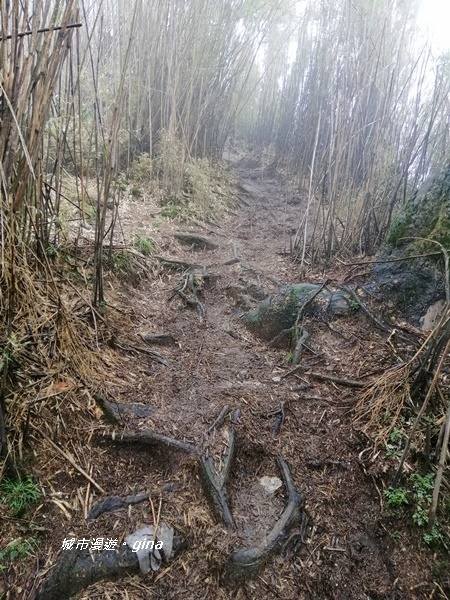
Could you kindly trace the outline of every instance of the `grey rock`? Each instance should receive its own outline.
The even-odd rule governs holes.
[[[272,340],[284,330],[292,328],[297,320],[299,311],[304,307],[304,314],[324,318],[348,316],[352,313],[351,298],[341,290],[332,290],[325,288],[320,291],[321,285],[306,283],[301,283],[288,286],[283,286],[264,300],[254,309],[246,313],[243,319],[244,323],[250,330],[263,339]]]

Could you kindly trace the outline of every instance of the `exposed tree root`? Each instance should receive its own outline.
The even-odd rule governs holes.
[[[200,461],[204,482],[206,492],[211,501],[216,518],[222,521],[229,528],[233,528],[235,524],[229,506],[226,489],[226,485],[235,450],[235,431],[234,426],[240,414],[240,410],[236,409],[231,420],[231,424],[227,449],[225,454],[223,467],[219,474],[215,469],[212,458],[201,456]]]
[[[170,334],[161,334],[149,335],[139,334],[142,340],[146,343],[150,345],[162,345],[160,346],[176,345],[176,339]]]
[[[189,246],[195,250],[213,250],[217,248],[217,244],[214,243],[210,240],[204,237],[193,234],[185,233],[176,233],[175,238],[181,243]]]
[[[347,286],[341,286],[341,289],[350,295],[353,299],[359,305],[361,309],[374,323],[376,327],[385,332],[391,334],[393,331],[392,327],[384,323],[379,319],[370,311],[362,300],[355,291]]]
[[[241,260],[238,255],[237,248],[237,246],[235,242],[233,242],[233,257],[229,260],[224,263],[225,266],[233,265],[237,263],[241,262]]]
[[[281,427],[284,423],[285,419],[285,402],[283,402],[280,407],[281,408],[272,413],[275,417],[275,419],[274,424],[272,428],[272,433],[275,437],[278,434]]]
[[[206,314],[206,310],[199,298],[199,294],[201,293],[203,286],[203,282],[204,276],[207,274],[205,266],[204,274],[199,277],[196,275],[192,269],[188,269],[183,275],[182,281],[178,285],[172,292],[170,299],[177,295],[183,300],[186,305],[197,308],[199,315],[203,318]]]
[[[173,449],[180,450],[188,453],[199,454],[198,448],[193,444],[175,439],[164,435],[158,434],[146,429],[133,432],[123,432],[119,434],[116,432],[104,432],[103,436],[117,442],[126,443],[137,443],[151,445],[156,445],[161,444],[172,448]]]
[[[272,553],[280,549],[289,531],[294,525],[300,521],[303,507],[305,500],[305,496],[296,490],[292,480],[287,462],[280,456],[278,462],[285,486],[288,493],[288,502],[280,518],[270,532],[258,547],[236,549],[231,553],[226,564],[224,578],[226,582],[233,585],[237,585],[241,583],[246,579],[257,574]]]
[[[34,600],[57,600],[71,597],[86,587],[95,583],[102,579],[117,579],[140,571],[138,554],[124,543],[120,545],[118,551],[106,549],[94,555],[87,549],[78,548],[63,550],[49,576],[34,596]],[[234,521],[229,505],[226,488],[235,452],[235,426],[240,414],[240,409],[236,409],[232,414],[228,441],[222,468],[218,473],[211,457],[202,455],[198,447],[191,443],[179,440],[147,430],[117,433],[109,432],[103,436],[117,442],[135,442],[153,445],[159,444],[197,456],[203,477],[205,491],[211,501],[216,518],[221,521],[229,528],[234,528]],[[283,550],[291,528],[298,523],[307,523],[303,509],[305,496],[296,490],[292,480],[288,465],[283,458],[279,456],[278,463],[288,496],[287,504],[281,516],[267,535],[257,547],[235,549],[229,556],[225,566],[224,579],[229,584],[238,585],[259,571],[272,553]],[[117,496],[109,497],[96,504],[90,512],[87,521],[93,520],[106,511],[114,510],[145,501],[148,496],[147,492],[123,498]],[[230,411],[227,406],[213,424],[209,431],[220,427]],[[184,546],[183,538],[177,532],[175,535],[172,554],[180,551]],[[105,413],[115,416],[110,403],[99,396],[101,405]],[[294,534],[297,545],[303,543],[306,527],[300,526],[301,535]],[[165,556],[166,561],[171,557]]]
[[[343,386],[355,388],[367,388],[372,384],[354,380],[344,378],[340,378],[320,373],[315,372],[311,372],[307,374],[319,380],[329,381]]]
[[[97,404],[102,410],[107,421],[114,424],[118,424],[122,421],[124,416],[128,416],[140,418],[151,416],[154,411],[153,407],[141,404],[133,403],[126,403],[126,404],[110,401],[104,397],[98,394],[94,394],[94,398]]]
[[[192,307],[197,308],[198,312],[201,317],[203,317],[206,315],[206,311],[203,305],[195,295],[194,299],[188,297],[188,295],[184,292],[178,289],[174,291],[185,303],[187,305]]]
[[[127,545],[121,544],[118,550],[104,550],[92,556],[88,549],[83,549],[62,550],[57,561],[50,574],[34,597],[37,600],[58,600],[70,598],[83,589],[103,579],[113,580],[140,572],[140,568],[137,553]],[[177,555],[184,547],[184,543],[180,534],[175,534],[172,553]]]
[[[104,513],[126,507],[146,501],[149,497],[149,493],[144,492],[133,496],[128,496],[124,498],[117,496],[111,496],[95,504],[87,516],[86,521],[88,522],[94,520]]]
[[[178,261],[159,256],[154,257],[159,261],[164,268],[177,271],[185,271],[189,269],[200,269],[202,270],[207,268],[203,265],[193,263],[189,263],[184,261]]]
[[[210,433],[221,426],[225,419],[231,411],[231,409],[227,404],[222,410],[218,417],[210,427],[207,432]]]
[[[292,359],[292,365],[298,365],[300,362],[303,350],[304,345],[309,336],[309,335],[305,328],[299,327],[297,330],[297,339]]]

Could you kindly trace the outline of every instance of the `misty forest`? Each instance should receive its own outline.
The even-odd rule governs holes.
[[[439,49],[420,22],[425,0],[0,0],[0,600],[186,599],[437,600],[450,599],[450,129],[450,50]]]

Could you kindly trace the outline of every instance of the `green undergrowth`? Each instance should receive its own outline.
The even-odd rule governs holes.
[[[30,475],[26,475],[19,479],[5,478],[0,482],[0,501],[11,513],[15,517],[21,517],[36,503],[40,495],[40,488]]]
[[[131,270],[132,265],[129,252],[125,250],[121,250],[119,251],[113,251],[110,253],[106,254],[105,261],[105,266],[111,270],[114,274],[118,275],[122,274],[127,273]]]
[[[187,221],[195,219],[199,220],[212,221],[225,215],[234,202],[232,191],[232,184],[230,176],[220,162],[213,163],[205,158],[186,157],[180,142],[169,135],[162,135],[160,143],[156,149],[156,155],[153,159],[147,154],[142,154],[130,167],[128,175],[133,197],[138,200],[144,188],[158,198],[161,206],[161,216],[166,218]]]
[[[431,505],[435,481],[435,474],[432,470],[424,474],[415,469],[399,486],[389,486],[384,491],[384,498],[386,506],[392,517],[408,524],[420,532],[423,541],[426,545],[447,548],[450,543],[449,529],[450,525],[450,506],[448,497],[444,494],[441,500],[442,505],[439,514],[440,518],[435,520],[430,530],[429,523],[429,513]],[[385,451],[386,457],[398,461],[402,455],[407,434],[405,430],[410,424],[403,417],[398,420],[398,425],[393,428],[386,443]]]
[[[0,575],[7,571],[8,567],[12,564],[18,563],[23,560],[35,555],[39,543],[35,537],[23,538],[19,537],[8,543],[4,548],[0,548]],[[0,600],[2,597],[0,594]]]
[[[187,164],[184,171],[182,197],[187,199],[188,209],[195,218],[214,219],[224,215],[232,203],[232,196],[229,178],[228,178],[224,169],[219,164],[213,165],[206,159],[197,159]]]
[[[147,236],[136,235],[133,239],[132,242],[133,247],[137,250],[142,254],[146,256],[150,256],[154,253],[155,247],[155,241],[151,238]]]
[[[434,486],[435,475],[432,471],[423,475],[416,472],[412,472],[402,486],[391,486],[384,490],[384,496],[386,505],[392,516],[402,520],[407,519],[411,525],[417,527],[421,534],[423,542],[430,546],[441,546],[448,548],[450,541],[445,533],[445,528],[443,523],[439,520],[435,520],[431,528],[428,527],[429,523],[429,512],[431,505]],[[450,518],[450,514],[445,515],[448,511],[448,507],[446,512],[445,508],[443,517],[446,521]]]

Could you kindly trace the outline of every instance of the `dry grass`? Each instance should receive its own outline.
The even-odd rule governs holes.
[[[13,260],[4,260],[3,269],[5,278],[0,303],[0,323],[2,386],[5,399],[9,457],[15,465],[23,460],[23,446],[30,424],[45,428],[51,435],[58,421],[56,417],[61,402],[72,410],[85,410],[86,401],[81,400],[80,391],[86,381],[98,381],[99,372],[93,345],[95,325],[101,318],[74,288],[67,286],[57,287],[54,273],[43,263],[34,264],[24,248],[17,248]]]
[[[406,405],[410,400],[409,376],[410,372],[409,365],[407,364],[392,369],[381,375],[361,396],[357,403],[355,411],[357,416],[355,420],[359,424],[363,423],[362,429],[367,434],[371,433],[376,447],[384,445],[387,441],[391,432],[397,425]]]

